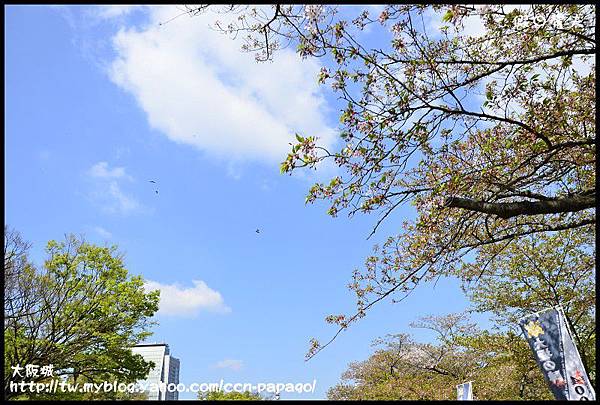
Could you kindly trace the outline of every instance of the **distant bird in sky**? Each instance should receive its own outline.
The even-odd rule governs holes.
[[[260,234],[260,229],[257,228],[255,232],[258,234],[259,232]]]
[[[152,180],[149,180],[150,183],[156,184],[156,181]],[[156,192],[154,193],[159,194],[159,191],[157,190],[154,191]]]

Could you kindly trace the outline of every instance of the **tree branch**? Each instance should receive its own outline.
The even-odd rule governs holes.
[[[528,215],[551,214],[567,212],[574,212],[595,207],[595,193],[590,195],[576,195],[552,200],[534,201],[536,202],[524,201],[505,203],[489,203],[468,198],[452,197],[446,199],[444,205],[449,208],[461,208],[482,213],[496,215],[505,219],[522,215]]]

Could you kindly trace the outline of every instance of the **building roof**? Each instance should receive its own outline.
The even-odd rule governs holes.
[[[132,346],[135,347],[140,347],[157,346],[167,346],[168,348],[168,344],[164,343],[142,343]]]

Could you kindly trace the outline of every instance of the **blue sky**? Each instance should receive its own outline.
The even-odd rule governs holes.
[[[152,340],[168,342],[174,355],[181,359],[181,383],[225,381],[236,382],[317,382],[315,395],[289,395],[282,398],[324,398],[327,389],[336,383],[349,362],[364,359],[371,353],[370,341],[385,334],[411,331],[407,325],[419,316],[462,311],[468,305],[455,280],[441,280],[435,288],[423,286],[401,304],[381,303],[310,362],[303,361],[311,336],[327,340],[336,330],[323,321],[326,315],[354,310],[353,296],[346,288],[354,268],[361,266],[373,245],[393,233],[401,218],[412,215],[408,208],[399,212],[367,241],[375,216],[328,217],[326,204],[304,205],[304,200],[311,183],[336,173],[333,168],[291,176],[279,175],[279,162],[283,161],[294,132],[318,135],[324,144],[335,146],[338,111],[335,96],[315,83],[321,61],[301,61],[292,50],[280,52],[273,63],[259,65],[234,42],[206,29],[206,20],[183,17],[160,28],[157,23],[178,12],[170,8],[16,7],[5,8],[5,221],[33,244],[32,257],[39,264],[44,258],[44,244],[51,239],[62,239],[66,233],[83,234],[90,242],[117,244],[131,273],[144,275],[150,286],[162,289],[163,300]],[[427,333],[411,330],[417,337],[428,339]],[[181,394],[180,399],[193,398],[193,394]]]

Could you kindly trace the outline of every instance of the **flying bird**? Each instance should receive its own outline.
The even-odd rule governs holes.
[[[259,232],[260,234],[260,229],[257,228],[255,232],[258,234]]]
[[[149,180],[150,183],[156,184],[156,181],[152,180]],[[156,192],[154,193],[159,194],[159,191],[157,190],[154,191]]]

